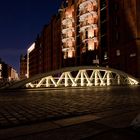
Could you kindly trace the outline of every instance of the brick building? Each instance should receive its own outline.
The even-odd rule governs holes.
[[[140,20],[139,22],[140,16],[140,0],[120,0],[122,1],[114,0],[80,0],[72,1],[74,0],[69,0],[64,3],[61,11],[62,15],[62,39],[64,51],[62,48],[62,50],[64,53],[64,63],[66,60],[66,66],[73,65],[73,66],[82,65],[95,65],[94,62],[97,63],[99,58],[99,66],[108,66],[114,68],[119,69],[128,73],[136,77],[140,77]]]
[[[122,0],[120,1],[116,0],[112,0],[108,2],[108,29],[108,48],[109,62],[109,66],[114,68],[119,69],[128,73],[131,74],[136,77],[140,77],[140,19],[140,1],[138,0]]]
[[[59,10],[58,15],[53,16],[49,24],[45,25],[41,33],[37,38],[35,42],[35,47],[30,54],[29,61],[29,70],[30,76],[40,73],[42,73],[64,67],[72,66],[85,65],[93,65],[108,66],[114,68],[119,69],[132,75],[136,77],[140,77],[140,18],[140,4],[139,0],[100,0],[64,0]]]
[[[61,42],[61,21],[59,13],[58,15],[53,16],[49,24],[45,25],[40,35],[38,35],[35,41],[29,48],[27,52],[27,73],[28,77],[30,77],[36,74],[48,72],[49,71],[58,69],[62,67],[62,59]]]
[[[62,40],[63,62],[64,66],[68,66],[87,65],[94,65],[95,60],[98,60],[99,58],[99,12],[98,1],[94,0],[78,0],[76,1],[71,0],[67,1],[64,1],[64,2],[61,8],[61,12],[62,30]]]
[[[21,55],[20,58],[20,79],[24,79],[27,78],[27,55],[23,56],[25,55]]]
[[[1,82],[14,81],[19,79],[17,71],[11,66],[7,64],[0,59],[0,84]]]

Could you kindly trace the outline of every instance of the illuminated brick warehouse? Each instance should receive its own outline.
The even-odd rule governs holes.
[[[29,48],[27,52],[27,70],[25,73],[29,77],[39,74],[66,67],[81,66],[86,66],[84,65],[93,66],[101,66],[114,68],[123,71],[136,77],[140,77],[140,22],[137,20],[140,19],[140,12],[137,10],[140,9],[140,2],[137,0],[120,0],[122,1],[114,0],[64,0],[58,11],[56,15],[52,17],[49,24],[45,25],[41,33],[37,37],[33,44]]]

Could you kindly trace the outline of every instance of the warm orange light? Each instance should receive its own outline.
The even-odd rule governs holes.
[[[89,28],[88,31],[88,38],[90,38],[94,37],[94,29],[93,28]]]
[[[87,5],[87,10],[90,11],[92,11],[93,10],[93,6],[90,4]]]
[[[70,31],[72,30],[68,31],[67,35],[69,36],[67,37],[72,37],[72,31]]]
[[[67,26],[70,27],[72,27],[72,22],[68,22]]]
[[[73,52],[74,51],[70,50],[68,52],[68,58],[72,58],[73,56]]]
[[[65,13],[67,18],[72,18],[73,15],[72,14],[74,10],[73,8],[68,8],[70,9],[67,9],[66,13]]]
[[[67,43],[68,46],[71,47],[73,46],[73,43],[70,39]]]
[[[94,40],[90,40],[92,39],[88,40],[88,50],[94,50]]]

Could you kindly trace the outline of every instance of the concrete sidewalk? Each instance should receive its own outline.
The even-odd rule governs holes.
[[[93,139],[97,140],[104,139],[112,139],[117,140],[126,139],[128,140],[133,139],[140,139],[139,134],[129,127],[132,121],[140,112],[140,87],[111,87],[109,88],[96,88],[78,89],[56,90],[40,90],[28,91],[24,90],[10,91],[0,91],[0,140],[52,140],[66,140]]]
[[[63,140],[76,140],[83,139],[87,140],[91,139],[98,140],[106,140],[104,139],[111,140],[125,140],[123,139],[130,140],[139,140],[140,138],[140,134],[132,130],[129,126],[133,117],[135,117],[136,112],[130,112],[132,113],[121,114],[123,115],[102,118],[98,116],[90,114],[88,115],[81,116],[70,118],[64,119],[45,122],[29,125],[20,126],[11,128],[3,129],[1,129],[0,134],[0,139],[3,140],[54,140],[58,140],[56,139]]]

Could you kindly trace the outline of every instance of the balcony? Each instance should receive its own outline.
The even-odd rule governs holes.
[[[72,18],[64,18],[66,19],[62,20],[62,25],[65,25],[70,22],[74,23],[74,19]]]
[[[81,29],[80,27],[80,32],[82,32],[89,28],[97,29],[97,24],[90,24],[86,22],[87,23],[82,24]]]
[[[74,37],[68,37],[63,39],[62,40],[63,44],[64,43],[68,41],[70,41],[74,42],[75,41]]]
[[[66,52],[71,48],[67,47],[62,47],[62,51],[65,52]]]
[[[79,6],[81,12],[88,4],[90,4],[96,5],[97,8],[97,0],[83,0],[83,1]]]
[[[98,42],[98,41],[97,37],[92,37],[90,38],[85,38],[81,41],[84,43],[90,41],[88,40],[93,40],[94,42]]]
[[[92,16],[93,19],[94,17],[97,18],[97,16],[98,16],[96,11],[90,11],[92,12],[87,11],[86,12],[80,15],[80,22],[84,21],[86,17],[91,16]]]
[[[70,28],[62,29],[62,33],[65,34],[70,30],[73,32],[74,32],[74,27],[68,27]]]

